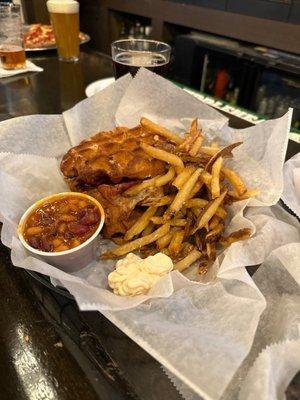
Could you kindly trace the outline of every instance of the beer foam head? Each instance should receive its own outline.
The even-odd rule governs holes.
[[[71,14],[78,13],[79,11],[79,4],[77,1],[73,0],[48,0],[47,3],[47,7],[49,12],[54,13],[64,13]]]

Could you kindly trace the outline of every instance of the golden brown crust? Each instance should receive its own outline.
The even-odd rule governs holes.
[[[119,127],[112,131],[108,132],[101,132],[86,140],[69,150],[67,154],[63,157],[61,164],[61,170],[66,178],[79,181],[83,184],[91,186],[109,182],[118,183],[123,179],[136,180],[154,177],[165,172],[166,164],[160,160],[154,159],[147,155],[140,147],[141,141],[145,143],[161,147],[165,141],[161,138],[146,131],[139,126],[132,129]]]
[[[124,234],[136,219],[139,212],[135,207],[141,201],[161,198],[163,194],[162,188],[150,188],[141,192],[135,197],[124,196],[124,192],[133,185],[146,178],[151,178],[166,172],[166,163],[147,155],[140,146],[141,142],[163,148],[174,146],[163,138],[153,134],[139,126],[132,129],[119,127],[109,132],[100,132],[69,150],[62,160],[61,169],[72,191],[78,191],[86,193],[100,201],[105,211],[105,225],[103,233],[107,237],[111,237],[116,234]]]

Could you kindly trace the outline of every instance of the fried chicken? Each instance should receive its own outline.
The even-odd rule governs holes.
[[[124,128],[117,128],[113,131],[107,132],[101,132],[86,140],[69,150],[67,154],[63,157],[61,164],[61,170],[65,177],[72,180],[73,188],[80,185],[87,186],[93,186],[108,182],[119,183],[125,179],[130,180],[140,180],[153,177],[165,172],[165,163],[159,160],[153,159],[145,153],[140,147],[141,140],[147,144],[159,146],[163,144],[163,139],[146,131],[142,127],[137,127],[132,129]]]
[[[71,190],[83,192],[96,198],[104,208],[106,216],[104,231],[105,237],[111,237],[116,234],[125,233],[133,224],[141,212],[135,207],[141,202],[147,200],[154,200],[163,196],[163,190],[159,188],[150,188],[141,192],[136,197],[128,197],[123,193],[129,188],[142,180],[162,174],[166,171],[166,163],[148,156],[141,148],[139,143],[143,142],[161,148],[172,145],[164,139],[151,133],[139,126],[133,129],[119,128],[109,132],[100,132],[69,150],[63,158],[61,164],[61,169]]]
[[[133,184],[129,183],[122,183],[124,184],[108,185],[99,185],[98,188],[92,189],[86,192],[88,194],[97,199],[102,205],[105,211],[105,224],[103,232],[105,237],[109,238],[117,234],[125,234],[128,229],[133,225],[140,215],[141,211],[136,209],[137,204],[145,200],[149,201],[153,201],[163,196],[163,192],[162,188],[149,188],[140,192],[137,196],[131,197],[125,196],[124,192]]]

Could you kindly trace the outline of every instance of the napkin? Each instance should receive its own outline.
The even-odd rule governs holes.
[[[284,188],[283,192],[282,197],[283,202],[287,205],[290,210],[293,211],[300,219],[300,152],[286,162],[284,165],[283,174],[284,172]]]
[[[29,72],[39,72],[43,71],[43,68],[39,67],[30,61],[26,59],[26,63],[24,68],[9,70],[5,69],[0,66],[0,78],[10,77],[19,74],[21,74]]]

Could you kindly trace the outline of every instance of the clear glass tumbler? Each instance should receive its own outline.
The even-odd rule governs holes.
[[[21,18],[20,5],[16,5],[9,3],[0,2],[0,53],[1,67],[5,69],[15,69],[24,68],[26,63],[26,58],[23,44],[22,25]]]
[[[170,60],[171,48],[168,44],[154,40],[138,39],[126,39],[113,42],[111,46],[113,63],[114,63],[114,70],[116,79],[130,72],[133,77],[135,75],[140,67],[144,67],[162,76],[166,75],[167,71],[167,67]]]

